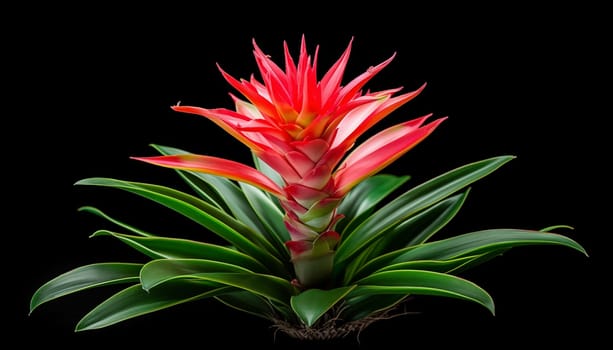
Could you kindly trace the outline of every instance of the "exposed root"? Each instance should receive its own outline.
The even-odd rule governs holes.
[[[277,319],[272,320],[273,324],[271,327],[275,328],[275,334],[280,331],[295,339],[320,341],[344,338],[350,335],[355,334],[359,341],[360,332],[375,322],[393,318],[411,313],[406,311],[396,311],[393,307],[358,320],[350,321],[346,322],[338,317],[339,310],[335,309],[322,316],[313,326],[309,327],[301,323],[290,323],[285,320]]]

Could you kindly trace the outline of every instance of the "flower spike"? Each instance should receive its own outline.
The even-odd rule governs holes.
[[[303,35],[298,60],[293,59],[284,42],[284,70],[278,65],[253,41],[253,52],[262,81],[252,76],[249,81],[236,79],[218,66],[223,78],[247,100],[231,94],[237,110],[233,111],[222,108],[212,109],[189,106],[173,106],[174,111],[201,115],[210,120],[251,149],[254,154],[279,174],[284,183],[280,187],[262,173],[250,167],[214,157],[190,155],[134,158],[153,164],[178,169],[204,172],[251,184],[280,198],[286,214],[285,225],[292,238],[287,244],[297,271],[306,271],[302,263],[322,269],[316,273],[328,277],[331,272],[331,261],[327,255],[314,250],[314,243],[320,235],[333,236],[336,218],[343,213],[337,213],[338,205],[349,191],[362,181],[373,175],[398,158],[427,137],[445,118],[441,118],[425,126],[421,126],[428,116],[402,123],[378,133],[350,152],[359,137],[392,112],[417,96],[424,88],[425,84],[414,91],[396,96],[399,88],[373,92],[361,92],[364,85],[393,61],[396,52],[384,61],[368,69],[344,86],[342,82],[353,44],[353,36],[341,55],[318,82],[316,72],[319,46],[313,56],[308,55],[306,41]],[[297,278],[302,286],[309,287],[311,282]],[[313,259],[324,256],[325,263],[313,263]],[[327,278],[316,278],[319,284]]]

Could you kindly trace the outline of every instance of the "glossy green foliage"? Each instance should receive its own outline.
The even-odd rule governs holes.
[[[42,304],[70,294],[108,285],[121,284],[129,285],[95,307],[77,323],[77,331],[100,328],[182,303],[211,298],[235,310],[273,321],[280,320],[308,327],[319,327],[323,321],[337,318],[349,322],[385,313],[415,295],[455,298],[480,305],[493,313],[495,309],[491,296],[479,286],[459,276],[462,271],[485,262],[512,248],[527,245],[551,245],[569,248],[587,255],[583,247],[571,238],[552,232],[565,226],[551,227],[543,230],[493,229],[464,233],[436,241],[436,236],[457,214],[467,199],[470,185],[493,172],[515,157],[500,156],[464,165],[409,189],[401,189],[410,177],[380,174],[369,177],[355,187],[339,205],[337,212],[345,216],[335,227],[342,236],[335,252],[332,280],[323,288],[302,289],[293,282],[294,272],[285,243],[290,238],[283,222],[284,212],[278,200],[256,187],[224,178],[190,171],[175,170],[193,191],[194,195],[163,186],[106,178],[91,178],[78,181],[77,185],[98,186],[123,190],[164,206],[222,238],[228,244],[222,245],[174,237],[162,237],[105,214],[102,210],[87,206],[79,209],[108,220],[124,232],[97,230],[90,237],[110,237],[151,259],[145,264],[119,263],[98,263],[77,268],[60,275],[41,286],[32,296],[30,310],[34,310]],[[269,167],[254,155],[255,167],[281,185],[282,179]],[[155,149],[164,155],[188,152],[176,148],[154,145]]]

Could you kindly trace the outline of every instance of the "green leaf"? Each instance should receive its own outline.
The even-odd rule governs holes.
[[[240,250],[252,256],[280,275],[290,277],[283,263],[267,252],[275,251],[270,244],[243,224],[216,208],[198,198],[167,187],[142,183],[125,181],[108,178],[89,178],[78,181],[76,185],[89,185],[110,187],[124,190],[139,195],[169,208],[200,224],[218,235],[235,246]]]
[[[470,189],[468,189],[462,193],[450,197],[431,206],[422,212],[409,218],[394,228],[385,235],[385,239],[391,241],[388,243],[386,251],[399,249],[405,246],[411,246],[421,244],[425,242],[429,239],[437,232],[449,223],[454,216],[458,213],[464,203]]]
[[[144,265],[140,272],[140,281],[143,289],[147,291],[170,280],[176,279],[189,278],[196,274],[210,272],[244,272],[249,273],[250,271],[237,265],[217,261],[197,259],[161,259],[152,261]]]
[[[388,253],[376,258],[365,264],[358,274],[363,275],[392,264],[416,260],[443,260],[457,258],[464,256],[491,253],[498,255],[499,251],[507,250],[513,247],[529,245],[559,245],[572,248],[587,255],[585,249],[575,241],[565,236],[553,233],[528,230],[512,229],[490,229],[463,234],[438,241],[429,242],[418,246],[409,247]]]
[[[284,224],[284,214],[275,204],[270,197],[263,191],[251,185],[244,183],[239,183],[242,189],[245,197],[253,210],[259,221],[263,226],[263,235],[269,239],[278,252],[277,255],[282,261],[289,261],[289,254],[284,242],[291,240],[288,231]]]
[[[563,229],[561,228],[572,230],[574,229],[574,227],[567,225],[554,225],[542,229],[538,231],[546,232],[550,232],[554,230]]]
[[[445,260],[415,260],[391,264],[384,267],[376,271],[377,272],[395,270],[425,270],[445,273],[449,273],[486,255],[486,254],[471,255]]]
[[[273,275],[255,273],[236,265],[207,260],[191,259],[160,259],[148,263],[143,266],[140,273],[140,279],[143,289],[152,290],[171,281],[179,279],[188,279],[212,282],[216,284],[224,284],[248,291],[277,301],[281,303],[289,305],[290,296],[295,293],[295,289],[290,282]]]
[[[214,297],[219,301],[227,306],[237,310],[243,312],[269,320],[279,316],[270,301],[256,294],[243,290],[233,292]],[[283,318],[288,318],[285,314]]]
[[[353,289],[357,286],[354,285],[327,290],[315,289],[308,289],[297,295],[291,297],[291,306],[294,311],[300,318],[307,327],[311,327],[319,318],[335,305]]]
[[[352,297],[364,295],[393,294],[397,294],[407,295],[411,294],[440,296],[461,299],[475,302],[485,307],[494,315],[494,303],[490,295],[484,290],[474,283],[459,277],[437,272],[417,270],[398,270],[390,271],[378,272],[358,281],[358,286],[352,291],[348,297]]]
[[[234,249],[212,244],[183,239],[162,237],[141,237],[122,234],[106,230],[98,230],[90,237],[107,236],[111,236],[116,238],[131,247],[153,259],[177,259],[186,258],[205,259],[212,260],[234,264],[251,270],[257,272],[265,272],[268,270],[261,263],[249,256]]]
[[[336,229],[339,232],[351,231],[363,221],[366,216],[370,214],[375,206],[394,191],[409,180],[410,176],[397,176],[386,174],[377,174],[366,179],[361,182],[348,193],[340,204],[337,211],[340,214],[344,215],[344,219],[337,224]]]
[[[531,245],[559,245],[569,247],[587,255],[585,249],[577,242],[565,236],[553,233],[528,230],[514,229],[489,229],[485,230],[468,233],[438,241],[426,243],[397,256],[391,260],[391,263],[415,260],[432,259],[449,259],[469,255],[482,254],[497,250],[520,246]]]
[[[76,327],[76,331],[82,331],[102,328],[139,316],[157,311],[180,304],[200,299],[223,294],[233,290],[231,287],[212,287],[211,285],[187,280],[175,280],[148,292],[144,291],[139,284],[127,288],[112,296],[100,304],[83,317],[78,323]]]
[[[492,250],[486,253],[475,255],[468,255],[467,258],[470,258],[466,262],[460,265],[456,266],[453,270],[450,270],[446,273],[453,273],[455,276],[462,272],[470,269],[476,266],[491,260],[496,257],[503,255],[509,248],[506,249]],[[465,257],[459,257],[461,258],[449,259],[457,262]]]
[[[355,255],[377,236],[388,230],[417,212],[432,205],[481,178],[491,173],[515,157],[511,156],[500,156],[476,162],[462,166],[428,181],[404,193],[377,211],[366,219],[354,230],[345,234],[340,243],[336,253],[336,260],[339,264]]]
[[[42,304],[54,299],[77,292],[97,287],[123,283],[131,283],[138,282],[138,277],[142,264],[130,263],[98,263],[79,267],[62,274],[43,284],[33,295],[30,302],[30,313],[36,308]]]
[[[201,273],[185,276],[194,279],[219,283],[238,288],[251,292],[280,303],[289,306],[290,298],[296,291],[289,281],[285,280],[273,275],[244,272],[220,272],[218,273]]]
[[[119,226],[128,230],[141,236],[149,237],[154,235],[130,225],[126,224],[107,215],[100,210],[96,208],[89,206],[84,206],[78,209],[81,211],[91,213],[101,217]]]
[[[218,208],[225,213],[235,217],[232,209],[227,203],[234,201],[226,199],[231,199],[237,196],[240,198],[240,191],[235,183],[228,179],[218,176],[196,172],[177,169],[172,169],[182,178],[184,182],[188,184],[200,198]],[[230,193],[225,197],[219,193],[229,192]]]
[[[363,295],[345,299],[345,305],[341,314],[340,318],[347,321],[352,321],[364,319],[364,318],[375,315],[390,309],[407,299],[407,295],[401,294],[396,295],[392,294],[387,294],[381,295],[375,294],[377,295]]]
[[[378,255],[378,251],[382,238],[379,238],[379,241],[373,243],[368,245],[358,254],[353,258],[347,261],[340,263],[334,261],[333,271],[335,270],[339,270],[344,272],[344,279],[340,283],[343,285],[347,285],[351,284],[351,281],[354,280],[357,273],[363,265],[367,263],[372,260],[371,256],[375,256]],[[333,278],[336,278],[336,275],[333,275]]]
[[[356,272],[364,265],[383,253],[400,249],[406,246],[410,246],[420,244],[424,242],[446,225],[457,213],[463,204],[468,193],[468,190],[460,194],[448,198],[406,219],[380,237],[379,240],[365,249],[354,258],[350,264],[351,268],[345,269],[345,283],[350,283],[354,278],[365,277],[364,273],[360,274],[356,276]]]

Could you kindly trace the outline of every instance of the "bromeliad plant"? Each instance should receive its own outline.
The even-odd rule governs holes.
[[[427,123],[431,114],[389,127],[358,144],[358,139],[382,119],[418,95],[424,87],[398,96],[399,88],[376,92],[362,91],[366,83],[392,61],[393,56],[342,86],[343,75],[351,50],[351,41],[342,55],[319,81],[317,77],[317,54],[309,56],[303,36],[298,61],[294,62],[285,43],[285,70],[281,69],[254,43],[254,54],[262,79],[237,80],[220,68],[223,78],[247,100],[231,95],[236,109],[212,109],[177,105],[172,107],[175,111],[199,115],[209,119],[252,150],[254,166],[212,156],[198,155],[167,146],[153,145],[159,155],[133,159],[173,169],[194,191],[193,195],[164,186],[106,178],[90,178],[78,181],[77,185],[109,187],[131,192],[177,212],[225,240],[226,245],[155,235],[120,221],[95,208],[84,206],[81,210],[101,216],[123,231],[97,230],[92,236],[112,236],[151,259],[144,263],[96,263],[76,268],[43,284],[32,296],[30,310],[59,297],[101,286],[123,284],[127,286],[97,306],[77,322],[76,331],[101,328],[174,305],[210,297],[230,307],[263,318],[295,338],[326,339],[348,335],[393,312],[409,295],[426,295],[455,298],[476,302],[494,313],[494,303],[488,292],[458,274],[516,246],[545,244],[565,246],[586,254],[582,246],[568,237],[545,230],[491,229],[465,233],[438,240],[432,238],[457,214],[468,194],[470,185],[509,162],[514,156],[498,156],[464,165],[411,188],[400,190],[409,177],[378,173],[423,140],[444,121],[443,117]]]

